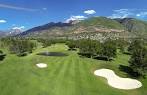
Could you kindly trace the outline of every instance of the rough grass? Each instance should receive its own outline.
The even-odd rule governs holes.
[[[124,77],[127,75],[123,72],[119,71],[118,67],[120,63],[121,64],[124,65],[128,65],[128,61],[129,57],[130,56],[126,55],[119,54],[115,61],[109,62],[101,61],[85,58],[80,58],[75,51],[68,51],[68,47],[63,44],[57,44],[47,48],[43,48],[39,47],[38,49],[34,51],[34,53],[22,58],[18,57],[14,55],[8,54],[7,55],[6,59],[2,62],[0,62],[0,95],[147,95],[147,79],[139,79],[143,82],[143,87],[139,89],[126,91],[127,90],[119,90],[111,87],[107,85],[107,81],[103,78],[98,77],[93,74],[93,71],[100,68],[108,68],[112,69],[119,75]],[[62,57],[53,57],[39,56],[35,54],[43,51],[47,51],[62,52],[70,54],[68,55],[70,56]],[[38,68],[34,65],[38,63],[44,63],[48,64],[48,68],[42,69]]]

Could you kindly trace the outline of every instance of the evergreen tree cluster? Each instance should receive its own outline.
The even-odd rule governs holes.
[[[104,41],[106,42],[100,43],[99,41],[87,39],[81,39],[83,40],[72,41],[68,41],[67,46],[68,44],[68,47],[72,50],[76,48],[79,48],[79,54],[90,58],[99,58],[97,57],[101,58],[105,58],[104,59],[109,61],[111,58],[115,58],[116,57],[116,53],[117,49],[116,44],[115,45],[114,41],[110,40]]]
[[[2,47],[7,47],[7,48],[10,52],[11,53],[16,54],[18,56],[25,56],[29,53],[32,53],[33,49],[36,47],[36,43],[32,42],[32,41],[27,39],[13,38],[3,38],[5,39],[1,39],[1,43],[4,43],[2,45],[4,46]]]
[[[131,54],[132,54],[130,60],[129,59],[130,66],[134,73],[138,73],[136,74],[140,76],[145,76],[147,73],[147,48],[145,42],[142,40],[137,40],[133,41],[130,45],[128,49]]]

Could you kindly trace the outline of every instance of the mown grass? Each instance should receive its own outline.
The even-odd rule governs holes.
[[[104,68],[108,68],[113,70],[119,75],[123,77],[126,77],[126,73],[120,71],[118,68],[120,64],[128,66],[129,55],[118,54],[118,56],[114,61],[110,62],[108,62],[97,60],[86,58],[82,58],[77,55],[77,52],[73,51],[68,51],[68,47],[63,44],[57,44],[47,48],[42,48],[40,47],[37,49],[31,54],[25,57],[21,58],[11,54],[7,54],[7,55],[4,61],[0,62],[0,95],[147,95],[147,79],[141,79],[139,80],[143,82],[143,87],[135,90],[128,90],[130,91],[116,89],[111,87],[107,85],[107,80],[103,78],[98,77],[93,74],[93,71],[97,69]],[[35,54],[43,51],[50,51],[63,52],[68,54],[70,56],[62,57],[51,57],[39,56]],[[48,67],[44,69],[39,69],[34,65],[38,63],[44,63],[48,64]]]

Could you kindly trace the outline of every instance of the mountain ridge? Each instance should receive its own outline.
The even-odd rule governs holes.
[[[105,17],[92,17],[84,20],[78,21],[77,22],[79,23],[74,23],[74,21],[72,21],[69,23],[60,22],[56,23],[52,22],[41,26],[35,27],[33,28],[23,32],[19,34],[19,36],[32,37],[39,37],[62,36],[82,33],[86,32],[87,33],[95,32],[99,33],[104,32],[114,33],[129,32],[131,34],[138,36],[143,35],[147,33],[147,22],[145,21],[140,20],[133,18],[114,19],[112,19]]]

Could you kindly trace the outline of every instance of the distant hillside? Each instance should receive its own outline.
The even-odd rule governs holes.
[[[144,21],[132,18],[125,18],[123,19],[114,19],[117,21],[122,24],[125,28],[125,30],[135,34],[138,35],[142,35],[147,34],[147,21]]]
[[[66,37],[70,35],[70,36],[75,34],[77,35],[83,33],[90,34],[94,32],[99,33],[116,33],[123,34],[125,36],[136,36],[145,35],[147,32],[147,22],[131,18],[117,19],[112,19],[104,17],[92,17],[90,18],[85,20],[79,21],[72,21],[69,23],[63,23],[61,22],[57,23],[53,23],[53,22],[40,26],[30,29],[20,34],[19,35],[19,36],[28,37],[48,37],[46,38],[62,36]]]
[[[0,31],[0,37],[4,37],[8,35],[8,33],[3,31]]]
[[[24,31],[22,31],[19,29],[9,29],[11,30],[1,31],[0,32],[0,37],[13,36],[14,36],[23,32]]]
[[[41,26],[36,27],[26,31],[27,32],[41,31],[49,29],[55,27],[62,27],[71,26],[71,24],[69,23],[64,23],[60,22],[56,23],[52,22]]]
[[[80,22],[79,25],[87,27],[92,26],[98,27],[101,28],[115,29],[120,29],[120,30],[124,28],[123,25],[122,25],[118,22],[115,20],[104,17],[93,17],[88,19],[87,19]]]
[[[52,22],[41,26],[35,27],[24,32],[17,35],[17,36],[26,37],[35,37],[39,38],[42,37],[40,38],[44,37],[48,38],[57,36],[64,35],[64,34],[66,31],[70,31],[71,29],[71,23],[63,23],[61,22],[55,23]]]

